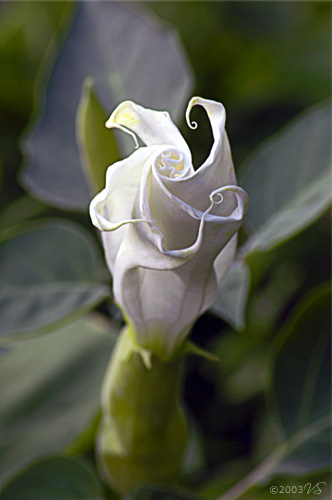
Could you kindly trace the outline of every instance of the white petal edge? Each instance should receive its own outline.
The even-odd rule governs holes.
[[[207,198],[212,186],[216,186],[233,185],[237,184],[227,135],[225,130],[226,116],[225,109],[222,104],[215,101],[205,99],[198,97],[193,97],[189,103],[186,112],[186,119],[189,127],[193,129],[197,128],[197,122],[190,122],[190,112],[195,105],[199,105],[204,108],[210,121],[214,141],[208,157],[200,167],[189,176],[177,179],[166,179],[164,183],[174,195],[184,200],[189,204],[193,204],[202,210],[207,209]]]
[[[223,136],[225,132],[226,114],[224,106],[220,103],[215,101],[202,98],[195,96],[189,101],[185,115],[188,126],[192,129],[196,129],[198,124],[190,121],[190,112],[194,106],[199,105],[204,108],[209,118],[213,134],[214,142],[209,155],[205,162],[202,164],[196,172],[196,175],[214,162],[217,153],[222,144]]]
[[[190,149],[177,128],[171,119],[169,113],[165,111],[156,111],[145,108],[131,101],[124,101],[115,109],[106,123],[106,128],[117,128],[131,135],[135,141],[136,147],[138,147],[136,136],[137,134],[147,146],[170,144],[177,147],[183,151],[187,156],[191,158]]]
[[[188,215],[197,220],[200,220],[200,224],[198,234],[194,244],[186,248],[164,251],[162,243],[163,239],[163,235],[153,220],[151,214],[148,202],[147,189],[147,179],[150,174],[149,169],[145,167],[143,172],[140,193],[140,213],[145,215],[146,219],[151,221],[151,225],[147,230],[150,239],[157,247],[159,251],[163,254],[174,258],[189,259],[197,253],[203,242],[204,228],[205,222],[210,222],[222,224],[234,222],[241,222],[246,212],[248,204],[248,197],[246,193],[243,189],[236,185],[224,186],[213,191],[209,194],[210,205],[204,212],[197,210],[170,193],[164,185],[159,176],[156,177],[161,187],[169,198],[171,202],[175,203],[179,209],[185,211]],[[229,216],[220,216],[211,214],[214,205],[222,202],[222,193],[230,191],[235,194],[237,201],[237,206]]]
[[[112,221],[108,220],[103,216],[102,212],[113,190],[117,188],[117,176],[121,176],[130,169],[132,170],[132,175],[138,176],[137,183],[137,191],[139,187],[141,175],[145,163],[152,153],[153,154],[156,148],[152,147],[149,148],[143,147],[133,153],[128,157],[111,165],[107,170],[106,175],[106,184],[104,189],[94,197],[90,204],[90,216],[93,223],[100,231],[113,231],[119,228],[125,224],[141,222],[150,223],[151,221],[141,218],[130,218],[117,221]],[[130,176],[128,176],[128,181],[130,181]]]

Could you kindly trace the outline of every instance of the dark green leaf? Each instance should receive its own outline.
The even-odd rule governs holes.
[[[311,292],[287,322],[282,332],[277,339],[277,347],[274,351],[273,376],[273,386],[268,395],[273,411],[273,416],[278,415],[280,431],[283,435],[273,452],[253,470],[217,500],[253,499],[266,498],[266,487],[260,488],[259,485],[268,483],[272,486],[299,484],[295,476],[301,477],[300,486],[304,487],[310,479],[304,478],[310,474],[325,474],[329,469],[331,462],[331,365],[330,361],[331,341],[330,333],[331,305],[331,287],[329,283],[319,287]],[[323,498],[329,498],[330,489],[326,487]],[[287,482],[278,482],[281,475],[288,477]],[[323,487],[328,486],[323,477]]]
[[[269,500],[275,498],[282,498],[294,500],[313,500],[317,499],[324,500],[330,500],[331,496],[331,490],[330,477],[327,473],[323,474],[298,478],[292,477],[291,480],[288,474],[273,479],[266,484],[259,486],[253,486],[247,489],[241,494],[230,494],[227,492],[216,499],[216,496],[206,498],[213,500]]]
[[[248,266],[242,262],[233,266],[221,282],[218,292],[218,297],[216,302],[212,308],[212,312],[229,322],[235,329],[240,330],[244,328],[245,324],[245,311],[250,282],[250,272]]]
[[[206,458],[205,458],[203,441],[198,428],[193,420],[189,422],[189,434],[187,447],[184,458],[181,473],[186,477],[194,477],[198,472],[203,470],[206,466]]]
[[[0,500],[88,500],[93,498],[97,500],[97,496],[101,495],[101,487],[91,468],[82,460],[60,457],[53,457],[40,460],[27,468],[5,486],[0,495]]]
[[[94,240],[82,227],[70,222],[54,221],[28,226],[19,234],[0,243],[0,332],[2,336],[9,335],[11,340],[22,334],[34,334],[49,330],[59,323],[82,314],[97,304],[109,294],[109,287],[102,282],[108,275]]]
[[[76,121],[76,126],[77,138],[81,159],[82,165],[85,171],[91,193],[95,194],[105,187],[106,170],[109,165],[120,159],[120,154],[118,150],[118,146],[113,131],[106,128],[105,124],[107,116],[102,108],[93,88],[93,82],[91,78],[87,78],[83,83],[82,95],[77,112]]]
[[[72,444],[90,425],[99,409],[100,390],[102,380],[114,342],[114,333],[118,331],[116,327],[97,316],[91,316],[68,325],[43,337],[19,343],[1,357],[0,366],[0,430],[1,434],[0,449],[0,477],[8,476],[23,465],[40,456],[62,450]]]
[[[247,221],[252,228],[254,233],[247,243],[246,252],[257,250],[267,250],[290,238],[316,220],[327,208],[331,202],[330,170],[331,164],[331,108],[328,102],[308,110],[284,130],[265,144],[245,165],[240,180],[240,184],[248,193],[250,200]]]
[[[18,115],[31,113],[32,89],[41,61],[52,45],[57,45],[58,32],[67,21],[71,7],[70,2],[0,2],[0,44],[1,48],[0,59],[0,106],[1,112],[12,109]],[[12,129],[12,123],[6,123],[6,128]],[[2,146],[8,147],[2,141]],[[21,79],[24,74],[24,81]]]
[[[27,156],[27,167],[23,175],[23,184],[37,197],[56,206],[77,210],[86,210],[90,197],[88,187],[81,168],[75,134],[75,118],[84,79],[89,76],[94,79],[96,94],[106,112],[110,113],[122,100],[131,99],[150,108],[168,110],[176,121],[182,116],[184,105],[192,85],[192,76],[177,36],[173,30],[162,24],[142,6],[115,2],[80,2],[76,15],[66,42],[59,56],[47,87],[44,114],[41,120],[30,132],[24,143],[24,150]]]
[[[24,195],[19,198],[10,204],[6,209],[1,212],[0,229],[2,230],[9,227],[22,223],[28,220],[33,219],[39,216],[45,212],[49,207],[43,203],[33,198],[28,195]]]
[[[331,460],[330,437],[331,413],[331,375],[330,352],[331,345],[330,330],[330,321],[331,291],[330,286],[322,286],[311,293],[298,310],[288,322],[282,335],[282,343],[276,354],[273,373],[274,384],[272,395],[273,406],[278,416],[279,423],[287,443],[287,450],[274,468],[273,473],[287,472],[289,474],[302,474],[328,467]]]
[[[247,475],[245,479],[246,483],[245,485],[240,481],[234,485],[235,475],[239,476],[239,472],[245,470],[248,465],[247,460],[242,460],[242,462],[237,461],[223,467],[214,479],[208,481],[200,490],[200,492],[205,500],[266,500],[271,498],[280,496],[291,499],[306,500],[313,500],[318,497],[323,500],[327,500],[331,498],[331,487],[330,476],[328,472],[324,472],[317,474],[299,477],[291,477],[287,474],[272,478],[267,482],[265,481],[259,485],[252,484]],[[232,488],[229,487],[233,484]]]
[[[126,498],[126,500],[199,500],[199,497],[190,492],[186,491],[181,488],[175,488],[156,485],[147,485],[139,488]]]
[[[280,463],[274,468],[274,473],[289,475],[301,475],[309,473],[312,471],[328,469],[331,462],[331,427],[324,427],[321,431],[315,432],[313,436],[304,436],[304,438],[295,448],[290,451]]]
[[[216,339],[214,353],[221,359],[222,370],[220,374],[222,389],[229,401],[236,402],[247,400],[255,395],[262,393],[265,387],[266,377],[266,372],[264,368],[266,363],[266,353],[270,345],[271,334],[277,329],[281,317],[296,292],[300,291],[303,280],[301,271],[294,262],[278,262],[277,266],[270,271],[269,278],[264,280],[264,285],[257,289],[251,294],[246,321],[246,328],[240,332],[231,331]],[[263,253],[265,258],[268,253]]]

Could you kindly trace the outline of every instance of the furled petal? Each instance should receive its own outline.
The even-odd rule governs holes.
[[[146,232],[151,229],[151,225],[126,225],[124,237],[115,262],[116,272],[114,278],[114,293],[116,301],[120,304],[128,317],[139,345],[149,349],[163,357],[171,357],[182,342],[196,317],[215,302],[217,291],[217,279],[213,264],[217,255],[233,236],[241,224],[247,207],[247,197],[243,190],[236,186],[226,186],[210,194],[210,209],[222,201],[217,195],[231,190],[236,194],[237,206],[229,217],[219,216],[204,212],[199,219],[197,212],[192,211],[193,218],[200,223],[195,242],[190,247],[174,250],[164,250],[157,235],[155,240],[146,237]],[[173,198],[175,216],[176,211],[179,219],[184,216],[178,200]],[[174,210],[169,203],[169,212]],[[188,212],[184,211],[187,216],[191,213],[188,208]]]
[[[188,146],[177,128],[172,121],[168,112],[151,110],[145,108],[130,101],[124,101],[116,108],[106,123],[107,128],[118,128],[130,133],[127,129],[133,132],[133,136],[136,141],[135,134],[139,136],[144,143],[148,146],[157,145],[172,145],[178,147],[191,159],[191,154]]]
[[[103,239],[107,262],[113,273],[113,263],[120,244],[123,238],[124,225],[129,223],[146,222],[146,219],[139,218],[135,218],[134,213],[135,202],[139,189],[144,164],[153,152],[155,148],[142,147],[127,158],[112,165],[108,168],[106,176],[106,185],[105,189],[95,196],[90,205],[90,214],[93,224],[98,228],[103,231],[102,235]]]
[[[154,161],[145,165],[142,177],[140,193],[140,215],[152,221],[151,225],[140,228],[148,239],[163,253],[170,256],[179,257],[196,253],[202,244],[204,224],[209,223],[225,224],[230,227],[232,223],[236,225],[246,211],[247,195],[242,189],[236,186],[224,186],[209,193],[208,197],[209,207],[203,212],[187,204],[172,194],[164,184],[164,179],[160,176],[156,166],[156,158]],[[223,207],[226,199],[230,200],[232,196],[232,211],[229,210],[229,203],[226,212]],[[222,247],[222,243],[219,238],[218,244],[219,252]],[[227,240],[224,244],[230,239],[227,232]]]
[[[166,177],[165,168],[161,168],[162,163],[167,165],[165,158],[169,157],[178,158],[183,167],[180,171],[176,170],[179,175],[186,175],[188,168],[188,159],[182,157],[181,151],[174,148],[164,148],[151,158],[151,163],[145,165],[142,176],[139,201],[140,205],[139,214],[155,222],[155,224],[143,229],[148,237],[160,251],[180,250],[190,247],[195,243],[199,230],[200,222],[203,216],[202,212],[195,214],[193,209],[172,195],[164,185],[163,181]]]
[[[236,246],[236,234],[242,223],[248,204],[248,198],[245,192],[237,185],[228,141],[225,129],[225,111],[222,105],[216,102],[195,97],[189,103],[186,115],[189,126],[196,128],[189,120],[190,109],[196,104],[203,106],[210,118],[214,141],[209,157],[195,173],[189,148],[167,113],[146,109],[129,101],[123,103],[113,112],[106,126],[119,128],[130,134],[136,139],[136,133],[148,146],[139,149],[127,159],[108,169],[106,189],[94,199],[91,205],[91,216],[94,224],[103,231],[103,238],[108,264],[113,274],[113,289],[115,299],[123,311],[139,346],[150,350],[164,359],[169,359],[177,352],[197,317],[214,303],[217,295],[218,283],[229,267],[233,259]]]
[[[206,160],[191,176],[173,181],[171,179],[164,182],[168,188],[175,196],[179,197],[187,203],[203,211],[207,208],[208,201],[208,196],[211,191],[211,187],[217,188],[226,185],[231,185],[236,184],[236,179],[231,154],[230,148],[225,128],[226,114],[223,105],[214,101],[195,97],[190,100],[186,113],[188,125],[192,128],[197,128],[196,122],[191,123],[189,118],[192,107],[196,105],[201,105],[206,111],[210,120],[213,134],[214,142],[210,154]],[[224,209],[227,203],[224,199]]]
[[[215,301],[217,293],[217,285],[215,274],[206,261],[203,265],[197,265],[196,259],[173,271],[158,271],[151,269],[141,269],[138,275],[139,279],[136,291],[139,299],[141,316],[136,316],[134,325],[136,338],[139,345],[151,350],[163,359],[169,359],[178,351],[196,318],[208,308],[204,306],[206,296],[210,296],[209,306]]]
[[[237,242],[237,234],[235,234],[227,244],[221,251],[216,258],[214,263],[214,267],[216,275],[217,281],[219,283],[228,270],[232,263],[236,252]]]

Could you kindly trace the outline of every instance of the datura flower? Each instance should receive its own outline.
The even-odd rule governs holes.
[[[122,102],[112,114],[106,124],[107,128],[118,128],[132,135],[138,148],[136,134],[146,146],[140,147],[127,158],[110,166],[107,171],[106,186],[91,202],[90,213],[94,225],[101,230],[107,263],[113,276],[114,299],[123,311],[138,346],[151,352],[165,360],[170,359],[180,350],[196,318],[215,302],[219,283],[233,260],[236,248],[236,234],[242,223],[248,204],[248,198],[244,190],[237,186],[228,139],[225,130],[225,110],[222,104],[211,100],[195,97],[190,100],[186,113],[186,119],[189,127],[196,128],[198,124],[190,122],[190,112],[193,106],[200,105],[205,109],[210,120],[214,141],[210,154],[206,160],[196,171],[193,166],[190,149],[167,112],[149,110],[130,101]]]

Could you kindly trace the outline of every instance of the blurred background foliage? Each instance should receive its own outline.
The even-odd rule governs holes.
[[[325,2],[263,2],[148,2],[149,6],[163,19],[172,23],[179,31],[193,69],[196,81],[195,93],[224,103],[227,113],[227,128],[231,141],[235,165],[239,166],[244,157],[266,138],[277,131],[289,120],[305,108],[328,97],[330,93],[330,6]],[[191,142],[198,165],[202,160],[202,154],[206,155],[209,150],[203,139],[197,143],[198,138]],[[191,131],[182,130],[189,137]]]
[[[30,467],[0,493],[0,500],[19,498],[28,478],[42,477],[48,485],[47,471],[55,470],[59,477],[73,477],[72,491],[76,483],[87,485],[81,499],[113,494],[104,491],[93,474],[93,444],[98,412],[98,392],[107,353],[107,331],[117,332],[121,321],[117,310],[109,300],[109,277],[102,260],[102,250],[86,211],[74,212],[33,197],[22,181],[22,137],[31,132],[45,101],[45,75],[50,72],[68,29],[76,5],[69,2],[12,2],[0,3],[0,285],[1,334],[38,337],[47,331],[54,332],[47,336],[13,344],[2,342],[0,367],[2,407],[0,427],[5,437],[0,448],[4,477],[14,463],[18,472],[24,464]],[[274,246],[245,253],[245,266],[240,260],[238,274],[228,279],[226,302],[224,295],[215,308],[198,320],[193,330],[192,339],[221,358],[220,365],[196,358],[188,358],[184,391],[185,408],[192,423],[192,437],[180,484],[194,493],[173,490],[165,493],[165,498],[217,498],[253,468],[286,439],[310,426],[315,416],[301,409],[308,396],[303,396],[297,407],[287,394],[306,394],[300,382],[310,372],[308,383],[321,419],[329,412],[327,347],[322,340],[329,332],[329,302],[326,282],[330,281],[330,218],[326,203],[296,231]],[[306,109],[329,98],[331,91],[331,4],[327,2],[164,2],[145,2],[145,6],[177,30],[195,78],[192,94],[223,102],[227,112],[227,129],[238,174],[247,183],[249,167],[256,165],[257,191],[263,192],[267,185],[259,170],[260,152],[254,153],[260,145]],[[294,452],[297,457],[286,456],[266,475],[264,485],[257,485],[238,497],[246,500],[267,499],[269,484],[303,485],[309,482],[326,481],[329,453],[319,432],[317,443],[306,439]],[[182,120],[180,129],[192,149],[195,167],[199,166],[209,153],[212,141],[208,120],[203,110],[194,108],[192,118],[200,124],[197,131],[190,130]],[[66,453],[67,458],[56,458],[30,465],[31,459],[56,452]],[[132,499],[163,498],[161,492],[146,491],[133,493]],[[311,345],[321,370],[314,374],[306,369],[316,363],[306,358]],[[253,233],[250,217],[240,236],[241,246]],[[52,351],[53,362],[34,369],[48,350]],[[67,456],[84,454],[92,470],[86,471],[87,465]],[[51,484],[48,499],[66,498]],[[94,395],[91,399],[80,388],[81,376]],[[299,424],[295,431],[284,418],[286,414]],[[46,317],[49,303],[56,310],[54,319]],[[38,494],[25,490],[24,498],[38,500]],[[106,114],[112,110],[113,103],[108,106],[97,92]],[[31,297],[44,306],[32,310]],[[73,322],[92,308],[95,312]],[[324,498],[330,498],[327,485],[323,492]],[[280,165],[280,173],[288,169],[286,163]],[[67,250],[57,255],[57,245]],[[24,387],[19,385],[29,372]],[[228,313],[235,303],[237,310]],[[78,257],[73,267],[73,254]],[[21,302],[15,306],[18,295]]]

